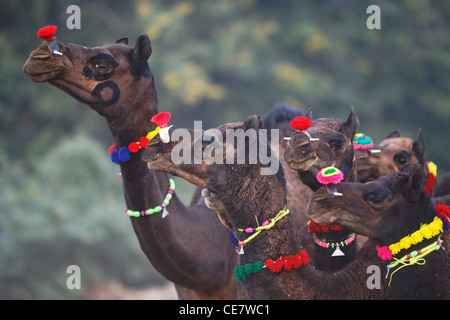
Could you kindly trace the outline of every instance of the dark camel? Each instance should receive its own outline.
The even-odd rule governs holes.
[[[344,175],[344,181],[356,181],[356,165],[354,159],[353,139],[359,125],[359,121],[353,106],[346,122],[333,118],[325,118],[315,119],[310,127],[304,132],[298,130],[293,133],[284,152],[284,161],[290,167],[290,171],[295,170],[302,183],[315,192],[321,185],[315,177],[322,168],[333,166],[341,170]],[[348,245],[340,246],[340,250],[344,253],[344,256],[331,256],[335,253],[336,247],[324,248],[314,244],[314,265],[320,270],[332,272],[340,269],[354,259],[357,246],[355,240]],[[353,236],[353,231],[348,229],[340,230],[339,226],[333,225],[332,229],[324,229],[325,232],[314,233],[318,239],[327,243],[346,243],[345,240]],[[309,218],[306,214],[301,214],[295,217],[303,243],[313,243],[313,239],[306,226]],[[306,208],[306,200],[302,205]],[[312,140],[316,137],[320,140]],[[319,227],[316,231],[322,231]],[[301,185],[297,180],[297,185]]]
[[[233,230],[260,225],[265,221],[273,218],[287,206],[285,181],[281,165],[275,175],[261,175],[261,161],[251,165],[248,154],[250,147],[267,148],[267,146],[258,142],[246,142],[246,164],[225,164],[225,153],[230,152],[236,155],[236,143],[226,142],[226,129],[243,129],[246,133],[250,130],[256,132],[264,127],[260,117],[251,116],[243,123],[228,124],[217,128],[223,140],[222,148],[228,148],[223,152],[224,164],[203,162],[199,164],[193,164],[189,161],[175,164],[173,158],[174,149],[182,142],[172,141],[167,144],[161,142],[156,138],[150,142],[148,147],[144,152],[143,157],[151,169],[177,175],[198,186],[212,191],[225,207],[223,220],[228,221]],[[357,259],[337,273],[319,272],[308,264],[288,271],[287,268],[273,274],[268,266],[257,272],[251,272],[242,280],[251,299],[375,299],[388,297],[385,286],[379,290],[371,290],[366,287],[367,267],[374,262],[367,259]],[[269,259],[275,260],[281,256],[294,256],[303,250],[299,240],[293,217],[296,208],[289,208],[291,212],[275,223],[273,227],[262,232],[244,247],[245,254],[240,256],[240,265],[242,266]],[[191,132],[188,145],[192,158],[194,152],[196,139],[211,140],[196,136]],[[237,239],[241,242],[248,237],[247,233],[235,231]],[[363,252],[369,256],[374,256],[375,252]],[[231,144],[234,150],[227,150]],[[183,137],[182,143],[186,143]]]
[[[24,66],[24,70],[34,82],[48,82],[97,111],[106,121],[118,147],[128,146],[132,142],[136,142],[154,128],[149,120],[157,113],[157,96],[153,76],[147,62],[152,52],[150,41],[147,35],[140,35],[134,48],[129,46],[126,37],[113,44],[91,48],[69,43],[57,43],[62,56],[53,56],[44,43],[33,51]],[[236,255],[232,246],[227,243],[228,232],[221,224],[214,213],[202,203],[198,192],[192,201],[192,206],[186,208],[175,194],[167,207],[170,214],[163,220],[160,213],[152,216],[131,217],[131,222],[142,249],[155,269],[167,279],[175,284],[180,299],[235,299],[239,298],[237,284],[233,277],[233,269],[237,262]],[[152,172],[141,159],[141,150],[136,154],[131,154],[131,159],[120,164],[123,180],[124,197],[128,209],[139,212],[160,205],[163,201],[169,187],[169,180],[166,174]]]
[[[423,190],[425,183],[425,177],[422,166],[417,164],[404,168],[404,172],[392,173],[367,184],[353,183],[342,183],[336,187],[344,196],[331,199],[323,187],[313,194],[308,210],[313,219],[322,223],[338,223],[372,239],[380,247],[390,246],[413,234],[423,226],[432,223],[436,217],[436,211],[432,202]],[[427,252],[426,248],[431,244],[430,253],[416,264],[410,264],[415,260],[403,260],[407,265],[400,264],[392,267],[390,271],[392,295],[397,299],[448,299],[450,286],[445,264],[445,253],[433,244],[438,244],[439,231],[433,233],[429,231],[429,236],[418,239],[391,252],[393,258],[387,256],[385,250],[381,251],[380,256],[393,262],[408,254],[413,257],[417,254],[413,251],[422,250],[418,256]],[[383,270],[389,264],[380,259],[379,263],[384,264]]]

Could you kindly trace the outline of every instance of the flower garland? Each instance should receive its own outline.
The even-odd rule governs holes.
[[[160,205],[156,206],[153,208],[141,211],[136,211],[130,210],[127,208],[125,208],[125,212],[131,217],[137,217],[153,215],[154,214],[163,211],[162,218],[165,218],[169,213],[166,208],[170,203],[171,198],[172,199],[175,188],[175,183],[173,179],[169,179],[169,187],[166,195],[163,201]]]
[[[437,170],[437,166],[432,162],[427,162],[427,165],[429,172],[424,190],[427,195],[431,196],[431,194],[435,186],[436,180]]]
[[[295,255],[285,256],[280,256],[277,260],[268,259],[264,262],[257,260],[253,263],[235,267],[235,276],[238,281],[244,281],[250,274],[258,272],[265,268],[269,270],[273,273],[277,273],[283,270],[289,271],[289,270],[298,268],[305,265],[309,262],[309,257],[306,251],[302,250],[301,252]]]
[[[391,260],[392,256],[400,252],[401,250],[406,249],[424,240],[425,239],[429,239],[442,233],[443,231],[443,220],[437,216],[431,223],[422,225],[420,229],[409,235],[403,238],[398,242],[390,245],[381,247],[377,246],[378,256],[384,260]]]

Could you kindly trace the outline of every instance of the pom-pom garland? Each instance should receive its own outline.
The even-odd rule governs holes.
[[[108,150],[112,162],[116,164],[119,164],[130,160],[131,158],[131,154],[129,153],[136,153],[138,152],[140,148],[146,148],[148,144],[148,139],[145,137],[141,137],[140,141],[138,142],[133,142],[128,145],[128,147],[123,147],[119,149],[117,149],[117,145],[113,144]]]
[[[332,167],[327,167],[320,170],[316,177],[319,182],[323,184],[338,183],[342,181],[344,177],[343,173],[338,168]]]
[[[374,146],[374,144],[372,138],[362,133],[357,133],[354,138],[353,143],[355,149],[360,149],[364,150],[373,148]]]
[[[313,123],[311,120],[304,116],[299,116],[295,118],[290,122],[290,126],[297,130],[304,131],[308,129]]]
[[[46,41],[49,41],[54,40],[54,36],[56,32],[57,28],[57,26],[49,25],[44,27],[43,27],[38,30],[37,35],[40,38]]]
[[[377,246],[377,249],[379,257],[384,260],[391,260],[393,255],[398,254],[402,249],[407,249],[413,245],[419,243],[425,239],[429,239],[442,233],[443,231],[443,220],[439,217],[435,217],[431,223],[422,225],[421,228],[410,235],[406,236],[396,243],[390,245],[381,247]]]
[[[265,268],[266,268],[273,273],[277,273],[283,270],[290,271],[288,270],[299,268],[309,262],[309,257],[306,251],[302,250],[301,252],[295,255],[287,256],[280,256],[277,260],[268,259],[264,262],[257,260],[253,263],[235,267],[235,276],[238,281],[244,281],[246,277],[253,273],[259,272]]]
[[[139,217],[152,215],[159,212],[163,211],[163,217],[164,219],[166,215],[167,217],[168,212],[166,208],[170,203],[171,198],[172,199],[175,188],[175,183],[173,179],[169,179],[169,187],[166,195],[163,201],[160,205],[156,206],[153,208],[141,211],[136,211],[130,210],[127,208],[125,208],[125,212],[131,217],[135,217],[135,218]]]
[[[427,195],[431,196],[431,194],[435,186],[436,180],[437,170],[437,166],[432,162],[427,162],[427,165],[429,173],[427,178],[426,185],[424,188],[424,191]]]

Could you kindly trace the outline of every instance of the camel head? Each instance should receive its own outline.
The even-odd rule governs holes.
[[[59,50],[63,55],[53,55],[44,43],[31,53],[23,68],[24,72],[35,82],[47,82],[59,88],[80,101],[87,104],[101,115],[106,118],[110,126],[125,120],[134,123],[138,122],[140,117],[136,117],[136,110],[143,102],[148,102],[147,110],[143,110],[147,119],[156,113],[156,91],[154,87],[153,77],[147,62],[152,52],[150,41],[147,35],[140,35],[137,40],[135,48],[128,46],[128,38],[123,38],[112,44],[90,48],[75,44],[58,42]]]
[[[338,192],[343,193],[341,197],[331,198],[323,186],[312,195],[307,211],[310,217],[315,221],[321,223],[336,223],[357,233],[371,238],[384,245],[392,243],[418,229],[422,221],[427,218],[427,214],[431,212],[431,219],[433,219],[433,209],[430,201],[423,191],[426,179],[421,165],[411,165],[404,168],[403,172],[394,172],[367,183],[342,183],[337,185]]]
[[[255,116],[250,116],[243,122],[222,125],[217,128],[204,131],[200,133],[190,130],[180,129],[183,139],[174,138],[176,134],[175,130],[171,135],[171,142],[164,144],[157,138],[152,139],[143,153],[143,160],[147,162],[150,169],[157,171],[161,171],[178,176],[199,187],[208,189],[215,193],[226,209],[227,213],[234,212],[258,212],[263,210],[262,201],[270,206],[277,207],[273,212],[277,212],[285,206],[285,186],[283,172],[280,166],[276,174],[270,175],[261,174],[261,168],[268,166],[251,157],[253,148],[269,148],[268,144],[258,139],[253,140],[251,136],[253,132],[257,138],[259,130],[264,128],[262,118]],[[250,135],[243,140],[233,139],[227,142],[229,132],[237,132],[239,131]],[[243,225],[254,222],[254,215],[250,221],[242,221],[246,218],[238,218],[237,225]],[[202,159],[195,159],[196,150],[203,155]],[[229,221],[228,217],[221,217],[222,222]],[[204,156],[209,153],[214,159]],[[223,223],[229,227],[231,223]],[[185,159],[180,164],[180,158]],[[240,153],[243,149],[246,153]],[[215,149],[213,152],[212,145]]]
[[[295,131],[292,135],[287,145],[284,156],[287,163],[292,169],[297,171],[302,182],[309,186],[312,190],[316,190],[320,187],[320,183],[316,180],[316,176],[321,169],[326,167],[333,166],[340,169],[344,174],[345,181],[349,181],[354,175],[354,154],[353,139],[359,125],[359,121],[353,106],[351,112],[346,122],[332,118],[322,118],[314,120],[311,126],[307,129],[307,133],[300,131]],[[313,141],[311,138],[319,139]]]
[[[397,131],[390,133],[387,138],[378,145],[373,148],[380,151],[377,153],[372,153],[371,150],[355,150],[355,157],[358,180],[360,182],[365,182],[372,181],[383,175],[393,172],[399,172],[405,167],[410,164],[423,164],[425,172],[427,170],[424,158],[425,146],[422,131],[419,129],[419,134],[416,140],[409,138],[401,137]]]

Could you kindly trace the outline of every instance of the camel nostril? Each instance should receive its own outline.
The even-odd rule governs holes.
[[[294,134],[289,142],[290,142],[290,144],[293,148],[297,148],[305,146],[309,144],[310,142],[308,136],[303,133],[299,131],[295,133]]]
[[[50,54],[44,53],[38,53],[40,54],[36,54],[31,57],[32,59],[43,60],[50,58]]]

